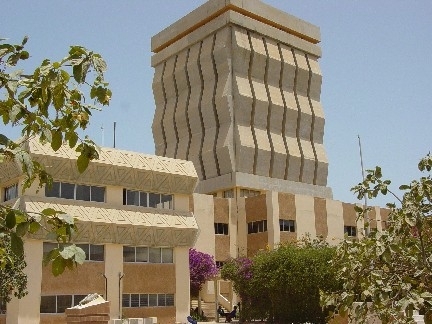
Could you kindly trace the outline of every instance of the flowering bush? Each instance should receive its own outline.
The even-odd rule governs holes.
[[[217,275],[218,269],[215,262],[214,257],[210,255],[196,250],[192,248],[189,251],[189,257],[190,279],[190,287],[192,296],[197,296],[203,284],[208,280]]]
[[[221,275],[223,279],[232,281],[234,289],[241,298],[241,305],[240,320],[245,321],[265,318],[270,323],[302,323],[306,322],[319,323],[325,323],[325,313],[321,308],[319,302],[319,290],[334,290],[338,283],[335,281],[333,269],[328,266],[328,262],[334,256],[334,248],[329,247],[326,243],[319,240],[314,240],[306,237],[298,242],[282,244],[277,249],[261,251],[252,258],[238,258],[227,261],[221,269]]]

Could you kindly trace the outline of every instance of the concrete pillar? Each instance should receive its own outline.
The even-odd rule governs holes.
[[[107,288],[106,286],[107,295],[105,299],[110,302],[110,318],[112,319],[121,318],[121,295],[122,291],[119,291],[119,281],[120,275],[123,275],[123,246],[118,244],[105,244],[105,275],[107,279]]]
[[[247,228],[246,215],[245,198],[243,197],[238,197],[237,199],[236,197],[237,209],[237,218],[238,222],[237,235],[238,253],[235,257],[240,257],[247,256]]]
[[[300,238],[309,233],[312,238],[316,236],[315,223],[314,196],[295,195],[296,217],[297,229],[296,227],[297,234],[297,238]],[[313,226],[310,225],[313,224]]]
[[[175,247],[174,250],[175,274],[176,282],[175,305],[176,305],[176,322],[184,322],[186,318],[189,314],[190,308],[190,286],[189,259],[189,247],[185,247]]]
[[[279,209],[278,192],[272,191],[267,191],[266,194],[267,218],[268,242],[270,249],[274,249],[280,242],[280,238],[279,215]]]
[[[344,237],[344,226],[343,209],[342,202],[328,199],[326,200],[327,218],[327,227],[328,229],[327,242],[332,245],[336,245],[342,241]]]
[[[239,227],[238,219],[237,206],[236,202],[237,198],[233,198],[235,199],[229,199],[229,224],[230,232],[229,230],[230,242],[230,249],[229,251],[230,257],[237,257],[238,239],[237,241],[238,235],[238,225]]]
[[[31,324],[38,324],[40,321],[40,301],[41,291],[42,269],[43,247],[43,242],[38,240],[33,240],[29,239],[24,241],[25,260],[29,266],[24,269],[24,272],[27,276],[28,281],[27,284],[28,294],[21,299],[13,298],[11,302],[7,306],[6,324],[18,324],[22,323]]]
[[[197,194],[193,194],[194,206],[194,213],[199,229],[199,234],[197,240],[195,244],[195,248],[200,251],[208,254],[215,255],[215,245],[214,222],[214,201],[213,196],[207,195]]]

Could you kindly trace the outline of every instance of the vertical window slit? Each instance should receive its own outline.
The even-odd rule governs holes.
[[[248,31],[247,33],[250,47],[251,51],[249,64],[248,77],[252,95],[253,97],[251,116],[251,121],[250,121],[253,138],[255,147],[254,157],[253,170],[253,174],[256,174],[258,147],[257,140],[255,132],[254,122],[256,103],[256,97],[253,85],[252,78],[252,69],[254,58],[254,52],[250,33]]]
[[[202,157],[203,145],[205,134],[205,130],[202,112],[202,100],[204,88],[204,81],[201,64],[201,57],[203,42],[201,41],[199,49],[198,60],[198,68],[201,84],[200,94],[199,97],[198,108],[201,126],[202,132],[199,154],[200,165],[202,172],[203,179],[201,180],[205,180],[206,178],[203,160]]]
[[[295,71],[294,84],[294,94],[297,106],[298,112],[297,124],[296,135],[301,155],[300,177],[300,181],[301,183],[303,179],[304,163],[305,163],[303,150],[301,145],[300,136],[301,113],[301,109],[297,93],[297,84],[298,78],[299,68],[297,60],[295,53],[293,49],[291,49],[291,50],[294,60],[296,67]]]
[[[267,131],[268,139],[270,144],[271,152],[270,165],[269,176],[272,177],[273,173],[275,154],[274,146],[271,135],[271,120],[272,104],[269,87],[268,82],[269,58],[269,56],[267,44],[265,38],[263,37],[262,39],[263,41],[266,54],[266,62],[264,78],[264,82],[266,90],[267,97],[268,103],[267,124]]]
[[[217,175],[221,176],[220,169],[218,158],[216,150],[218,141],[219,132],[220,124],[217,111],[216,104],[216,96],[218,84],[219,78],[218,80],[218,75],[214,52],[216,41],[216,32],[213,37],[212,48],[211,55],[213,68],[215,79],[214,87],[213,91],[212,102],[213,109],[216,125],[216,129],[215,138],[213,146],[213,152],[215,160],[215,162],[217,170]]]

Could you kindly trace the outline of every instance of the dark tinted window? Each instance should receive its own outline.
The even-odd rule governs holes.
[[[58,182],[53,182],[51,187],[48,186],[48,184],[45,188],[45,196],[48,197],[60,197],[60,183]]]
[[[41,296],[40,313],[56,313],[56,296]]]
[[[75,184],[65,183],[61,183],[60,190],[60,196],[61,198],[70,199],[74,199]]]
[[[72,307],[72,295],[57,295],[57,313],[64,313],[66,309]]]
[[[150,307],[155,306],[157,306],[157,294],[149,294],[149,305]]]
[[[79,200],[90,201],[90,187],[88,186],[80,185],[76,185],[76,200]]]
[[[161,249],[159,248],[149,248],[149,262],[152,263],[161,263]]]
[[[106,201],[105,200],[105,187],[100,187],[92,186],[91,189],[91,201],[102,202]]]
[[[95,261],[104,261],[104,245],[90,245],[90,260]]]
[[[160,194],[150,193],[149,194],[149,207],[156,208],[160,202]]]
[[[135,262],[135,247],[123,246],[123,261],[126,262]]]

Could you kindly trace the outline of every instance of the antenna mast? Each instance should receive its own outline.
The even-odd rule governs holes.
[[[101,131],[102,141],[102,146],[104,146],[104,127],[102,123],[101,127]]]
[[[116,122],[114,122],[113,127],[113,148],[117,147],[116,146]]]
[[[361,165],[362,177],[363,181],[365,181],[365,174],[363,160],[362,149],[360,136],[358,134],[358,139],[360,158]],[[366,211],[365,214],[365,219],[364,219],[367,224],[366,228],[365,229],[365,236],[368,236],[370,231],[370,228],[368,211]],[[368,203],[367,196],[365,193],[364,198],[364,207],[365,209],[368,207]]]

